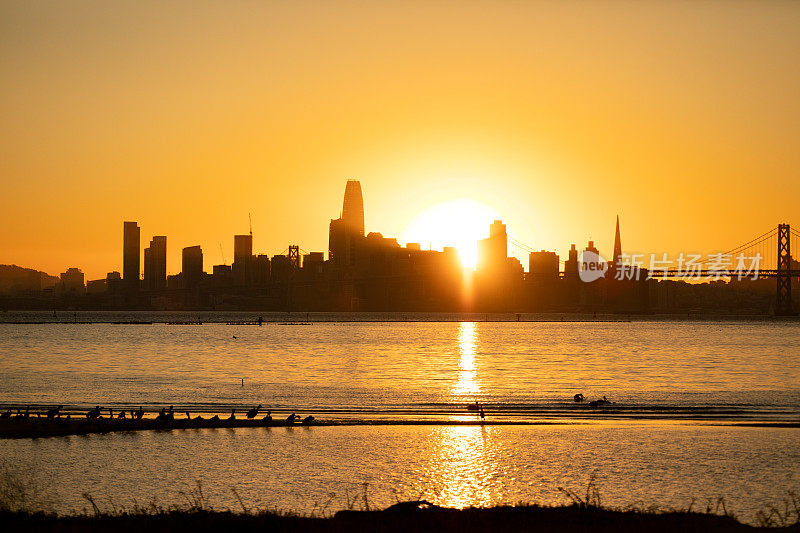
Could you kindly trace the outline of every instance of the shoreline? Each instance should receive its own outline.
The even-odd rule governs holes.
[[[585,426],[646,422],[666,425],[670,423],[683,426],[690,425],[720,427],[743,427],[800,429],[800,422],[737,421],[719,422],[704,420],[625,419],[522,420],[435,420],[431,419],[401,420],[396,419],[316,420],[306,423],[291,423],[285,420],[242,419],[196,420],[181,419],[167,422],[146,418],[139,420],[116,420],[102,419],[98,420],[64,419],[46,420],[35,419],[24,421],[11,420],[0,422],[0,439],[32,439],[146,431],[159,431],[254,428],[292,428],[386,426],[451,426],[474,427],[513,426]]]
[[[416,531],[456,532],[460,533],[505,531],[509,533],[518,531],[607,532],[647,531],[654,532],[792,531],[800,531],[800,522],[793,511],[787,511],[785,516],[759,515],[760,524],[756,526],[744,523],[724,509],[706,508],[705,512],[691,509],[665,509],[638,507],[623,509],[605,507],[594,501],[585,501],[573,494],[573,503],[559,506],[542,506],[534,504],[501,505],[489,507],[472,507],[461,509],[436,506],[424,500],[401,501],[383,510],[361,510],[345,509],[337,512],[303,515],[275,510],[250,510],[242,504],[242,513],[229,510],[219,511],[199,506],[186,509],[140,509],[131,512],[119,511],[108,513],[101,511],[95,506],[93,515],[86,510],[84,514],[64,516],[23,512],[0,512],[0,516],[10,531],[32,530],[85,531],[200,531],[232,529],[239,531],[310,531],[314,532],[365,531],[401,532]]]
[[[800,323],[800,316],[775,316],[761,313],[741,314],[706,312],[699,310],[679,312],[635,314],[631,313],[591,312],[533,312],[483,313],[461,312],[316,312],[294,311],[290,312],[234,310],[223,311],[213,310],[188,310],[168,311],[124,310],[76,310],[48,311],[6,310],[0,313],[0,324],[13,325],[73,324],[146,325],[194,325],[217,324],[239,326],[253,326],[379,323],[438,323],[471,322],[501,323],[510,322],[541,323],[566,323],[693,322],[709,323],[730,322]]]

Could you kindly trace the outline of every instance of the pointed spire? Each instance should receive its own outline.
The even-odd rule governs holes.
[[[616,264],[620,261],[620,257],[622,253],[620,232],[619,219],[619,215],[617,215],[616,220],[616,229],[615,236],[614,249],[612,263]]]

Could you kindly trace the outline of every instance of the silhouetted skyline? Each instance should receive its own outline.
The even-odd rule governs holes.
[[[0,197],[0,263],[33,266],[55,274],[79,263],[90,280],[117,268],[119,220],[138,220],[149,234],[169,235],[168,263],[175,274],[181,261],[181,245],[201,244],[208,263],[221,264],[220,243],[231,263],[231,235],[247,233],[248,213],[252,213],[255,249],[274,254],[285,248],[287,237],[312,250],[327,250],[328,235],[318,230],[332,219],[331,198],[341,199],[341,179],[352,175],[367,181],[365,223],[405,242],[421,242],[407,233],[421,214],[453,199],[468,198],[498,213],[481,221],[481,228],[501,217],[517,240],[567,257],[570,242],[610,244],[615,214],[622,216],[627,250],[647,250],[652,243],[671,255],[689,249],[708,251],[784,220],[798,227],[800,161],[796,155],[800,109],[794,92],[800,84],[800,5],[793,2],[696,3],[644,2],[610,6],[570,2],[437,4],[420,13],[401,3],[345,3],[328,12],[308,3],[227,5],[200,10],[164,9],[154,18],[146,1],[114,5],[87,0],[85,11],[57,2],[42,8],[24,1],[0,4],[7,74],[1,78],[3,193]],[[433,248],[450,245],[431,234]]]
[[[144,251],[144,274],[138,278],[141,229],[136,221],[123,222],[122,273],[110,271],[104,279],[86,280],[80,268],[69,268],[55,283],[45,286],[45,278],[28,280],[16,293],[33,299],[16,305],[40,307],[54,297],[62,304],[104,308],[157,309],[258,308],[268,310],[347,311],[478,311],[509,312],[552,311],[609,311],[635,313],[680,307],[678,293],[699,293],[700,289],[666,279],[684,276],[683,271],[660,267],[660,278],[635,261],[636,255],[623,252],[619,215],[616,219],[612,259],[605,261],[591,239],[580,254],[575,242],[571,244],[567,259],[562,261],[556,251],[529,249],[526,265],[508,253],[510,243],[525,246],[510,237],[505,223],[497,218],[488,227],[488,237],[476,241],[477,263],[474,271],[459,259],[459,249],[425,250],[417,242],[401,246],[396,239],[364,228],[364,205],[360,181],[347,179],[340,218],[330,220],[328,253],[303,250],[299,244],[289,244],[283,252],[273,256],[253,253],[253,233],[234,235],[233,264],[207,264],[201,245],[182,246],[181,273],[167,275],[167,236],[154,236]],[[765,276],[777,278],[777,299],[770,304],[763,303],[770,290],[764,284],[735,286],[734,282],[757,277],[759,265],[747,267],[741,252],[735,268],[728,255],[729,266],[707,261],[692,269],[712,280],[731,279],[730,283],[720,282],[727,292],[757,288],[759,295],[746,297],[741,305],[756,305],[780,314],[792,314],[790,271],[797,273],[797,264],[791,258],[791,242],[800,236],[786,225],[777,227],[778,243],[785,242],[783,273],[765,270]],[[735,250],[758,249],[776,235],[765,234]],[[726,274],[736,268],[735,276]]]

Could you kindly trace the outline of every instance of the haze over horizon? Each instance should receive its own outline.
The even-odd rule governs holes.
[[[79,266],[90,280],[122,267],[122,220],[139,221],[143,247],[154,234],[168,236],[168,272],[179,272],[181,247],[201,244],[209,265],[221,263],[220,242],[230,263],[234,235],[248,232],[248,212],[253,216],[254,251],[274,255],[295,242],[310,251],[327,251],[328,222],[339,215],[345,180],[361,180],[367,229],[405,241],[427,210],[466,198],[502,217],[513,237],[535,248],[566,254],[569,244],[595,239],[602,252],[610,250],[616,214],[620,214],[624,250],[647,252],[720,251],[755,236],[780,222],[799,223],[800,129],[800,3],[743,1],[707,2],[528,2],[278,3],[140,2],[0,3],[0,112],[4,126],[0,131],[0,263],[41,269],[53,274]]]

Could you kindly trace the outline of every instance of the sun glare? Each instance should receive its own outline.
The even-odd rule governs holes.
[[[488,236],[488,227],[494,219],[499,218],[497,212],[485,205],[469,198],[462,198],[438,204],[422,212],[411,221],[404,232],[404,239],[406,243],[411,242],[419,243],[424,250],[428,248],[440,250],[444,247],[451,246],[457,248],[463,265],[475,269],[477,261],[477,240]]]

